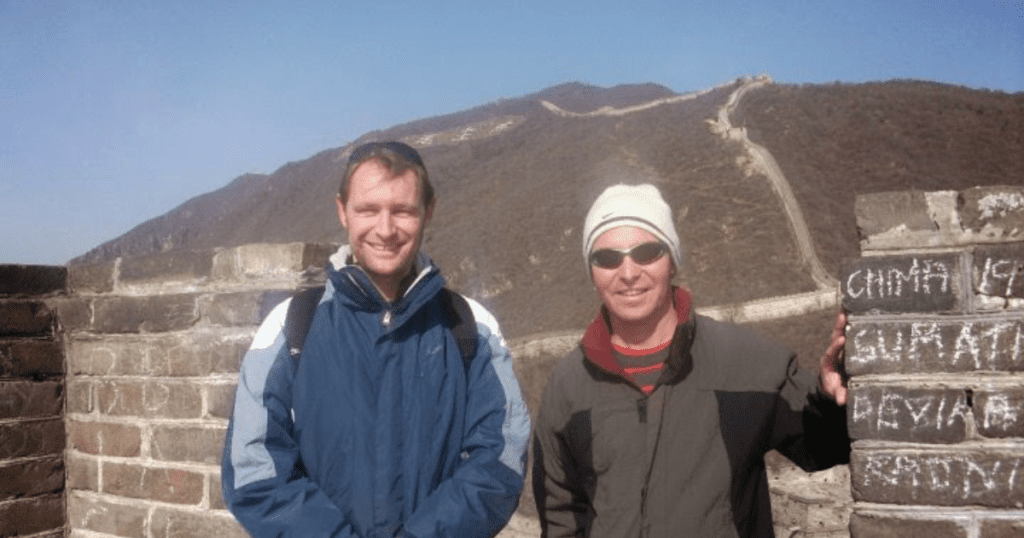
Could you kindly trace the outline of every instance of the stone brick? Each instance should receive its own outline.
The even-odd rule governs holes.
[[[978,187],[961,191],[962,204],[959,212],[963,228],[983,237],[1002,240],[1019,240],[1024,238],[1024,187],[1001,186],[997,187]]]
[[[233,332],[229,334],[211,331],[191,331],[184,333],[145,335],[122,335],[103,339],[74,341],[69,347],[69,364],[72,374],[97,375],[118,375],[172,377],[193,377],[224,373],[238,373],[241,360],[248,348],[253,336],[252,331]]]
[[[855,202],[855,213],[857,225],[862,238],[887,232],[896,228],[901,228],[911,231],[930,231],[935,229],[935,224],[929,216],[925,192],[912,190],[890,192],[868,193],[857,196]]]
[[[850,392],[849,424],[851,438],[911,442],[940,443],[956,443],[965,440],[968,422],[971,418],[971,406],[966,391],[952,388],[918,388],[895,385],[874,386],[852,385]]]
[[[214,474],[208,475],[209,493],[209,508],[216,510],[226,510],[227,507],[224,501],[221,483],[221,476],[219,472]]]
[[[1018,512],[1009,519],[994,519],[982,520],[979,538],[1024,538],[1024,516]]]
[[[127,286],[149,284],[198,283],[209,279],[213,265],[214,250],[189,251],[185,250],[175,250],[146,256],[126,258],[121,260],[119,276],[119,284]]]
[[[70,342],[68,348],[68,360],[69,372],[73,375],[108,376],[132,376],[147,375],[151,372],[147,367],[147,347],[145,337],[135,336],[124,337],[118,336],[110,336],[105,338],[76,339]]]
[[[226,428],[211,428],[195,426],[173,426],[157,425],[153,427],[150,455],[157,460],[218,464],[221,458]]]
[[[103,492],[119,496],[181,504],[197,505],[203,500],[204,478],[202,474],[178,469],[150,468],[134,464],[102,462]]]
[[[94,301],[94,313],[93,330],[102,333],[140,333],[163,332],[190,329],[198,320],[197,296],[193,294],[176,294],[144,297],[121,297],[99,298]]]
[[[258,326],[272,307],[271,303],[276,304],[295,293],[293,290],[272,290],[267,291],[242,292],[218,294],[211,297],[209,303],[205,305],[204,315],[210,325],[227,326]]]
[[[69,264],[68,271],[70,286],[74,293],[93,293],[98,294],[111,292],[114,288],[115,261],[88,264]]]
[[[94,382],[86,378],[72,378],[68,381],[67,390],[67,412],[86,414],[91,413],[95,409],[93,393]]]
[[[963,303],[961,285],[961,274],[958,254],[931,254],[927,255],[870,257],[846,261],[843,266],[841,284],[844,308],[854,314],[877,312],[903,313],[910,312],[947,312],[959,310]]]
[[[96,383],[96,398],[99,411],[104,414],[114,416],[131,416],[151,418],[200,418],[202,413],[201,387],[189,382],[166,379],[147,380],[143,381],[123,379],[100,381]]]
[[[846,369],[850,375],[901,373],[906,374],[953,372],[994,371],[1015,372],[1024,371],[1024,316],[1009,317],[954,317],[939,319],[923,319],[915,321],[868,321],[861,317],[851,317],[847,328]]]
[[[60,457],[49,457],[40,459],[22,460],[13,463],[0,461],[0,502],[19,497],[35,496],[52,493],[59,493],[64,490],[64,465]]]
[[[62,494],[35,497],[18,499],[11,501],[0,503],[0,522],[3,522],[3,536],[26,536],[62,528],[65,522],[65,506]]]
[[[88,454],[108,456],[137,457],[141,452],[141,432],[139,426],[108,422],[68,420],[68,428],[71,448]]]
[[[954,520],[930,519],[924,517],[897,514],[889,515],[869,514],[854,512],[851,517],[850,528],[850,538],[912,538],[917,537],[940,538],[969,538],[969,532]]]
[[[65,437],[63,420],[59,419],[45,420],[16,423],[6,423],[0,424],[0,460],[27,457],[41,456],[62,453],[65,447]]]
[[[38,296],[64,292],[67,287],[67,268],[60,266],[26,265],[0,265],[0,296],[23,295]]]
[[[77,332],[92,330],[93,311],[93,299],[87,298],[80,296],[70,296],[66,297],[62,296],[57,298],[50,299],[46,302],[57,312],[57,316],[61,329],[66,332]]]
[[[972,269],[972,281],[976,295],[986,297],[986,302],[979,299],[978,303],[1000,307],[1010,306],[1008,300],[1014,299],[1018,301],[1024,300],[1024,243],[1016,243],[1012,245],[1005,245],[977,248],[974,253]]]
[[[233,410],[237,384],[231,384],[229,385],[209,385],[207,388],[208,416],[215,418],[230,418]]]
[[[221,538],[248,538],[249,536],[240,525],[230,515],[209,513],[210,512],[181,511],[164,508],[158,508],[153,512],[150,537],[155,538],[205,537],[214,536]]]
[[[66,487],[70,490],[83,490],[99,492],[99,464],[96,459],[84,457],[77,453],[73,452],[68,452],[65,457],[66,471],[67,476],[66,481]]]
[[[52,312],[46,304],[40,301],[1,301],[0,306],[0,336],[49,336],[53,334],[54,321]]]
[[[214,264],[214,274],[216,278],[226,280],[252,280],[277,279],[298,276],[304,280],[322,278],[322,272],[330,255],[337,249],[337,245],[302,243],[297,242],[284,244],[248,244],[218,252]]]
[[[977,431],[983,436],[993,438],[1024,438],[1024,388],[1018,385],[1000,390],[977,390],[974,397],[975,421]]]
[[[39,382],[25,381],[0,381],[0,420],[54,417],[62,415],[64,389],[63,382],[57,381],[43,381]]]
[[[112,502],[104,499],[91,497],[87,498],[80,495],[70,495],[68,501],[68,522],[72,529],[85,530],[129,538],[147,538],[145,531],[145,524],[148,513],[147,508]]]
[[[17,340],[6,342],[0,342],[0,377],[28,377],[43,378],[62,375],[64,371],[64,355],[62,346],[58,342],[51,340]]]
[[[976,505],[1000,508],[1024,508],[1024,452],[989,448],[985,450],[960,449],[928,450],[866,449],[855,447],[851,457],[851,484],[854,500],[861,502],[947,506],[961,506]]]

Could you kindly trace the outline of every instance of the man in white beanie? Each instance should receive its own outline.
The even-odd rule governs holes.
[[[543,536],[634,537],[769,537],[774,535],[764,454],[775,448],[808,471],[848,462],[850,445],[845,417],[846,390],[833,362],[843,348],[845,318],[840,314],[823,362],[821,383],[797,366],[793,353],[749,330],[694,314],[690,292],[670,284],[683,259],[670,208],[653,185],[615,185],[605,190],[593,204],[584,222],[583,255],[603,307],[585,332],[580,345],[556,366],[545,390],[535,430],[533,484]]]

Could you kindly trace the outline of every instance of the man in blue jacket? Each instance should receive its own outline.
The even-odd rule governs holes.
[[[288,301],[277,306],[260,327],[243,362],[222,464],[222,487],[226,503],[245,529],[255,537],[493,537],[508,521],[521,495],[530,422],[508,351],[494,317],[476,302],[468,299],[476,329],[475,355],[464,358],[451,328],[451,299],[438,268],[419,248],[435,204],[427,172],[416,150],[400,142],[363,144],[351,154],[336,200],[340,222],[348,231],[349,243],[331,257],[326,288],[314,314],[299,358],[293,358],[284,332]]]

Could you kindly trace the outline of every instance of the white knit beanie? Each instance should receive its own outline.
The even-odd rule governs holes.
[[[601,234],[608,230],[622,226],[633,226],[648,231],[669,247],[675,267],[681,267],[681,250],[670,207],[664,200],[656,187],[650,184],[632,185],[619,184],[608,187],[594,202],[585,219],[583,238],[583,255],[589,271],[589,255],[594,243]]]

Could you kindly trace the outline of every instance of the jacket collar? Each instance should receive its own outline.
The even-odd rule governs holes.
[[[389,324],[400,325],[405,318],[434,297],[444,285],[444,279],[439,270],[430,257],[421,251],[417,253],[417,258],[413,268],[413,279],[393,302],[387,301],[364,270],[352,261],[350,245],[343,245],[330,257],[327,272],[329,282],[344,304],[355,310],[375,312],[387,312],[390,318]]]
[[[692,298],[689,292],[683,288],[673,287],[673,295],[678,324],[672,340],[666,366],[657,384],[670,383],[689,374],[693,367],[690,352],[695,326],[695,318],[692,314]],[[614,356],[611,341],[611,332],[606,307],[602,306],[598,314],[586,330],[580,344],[583,349],[585,358],[596,367],[611,375],[628,379]]]

